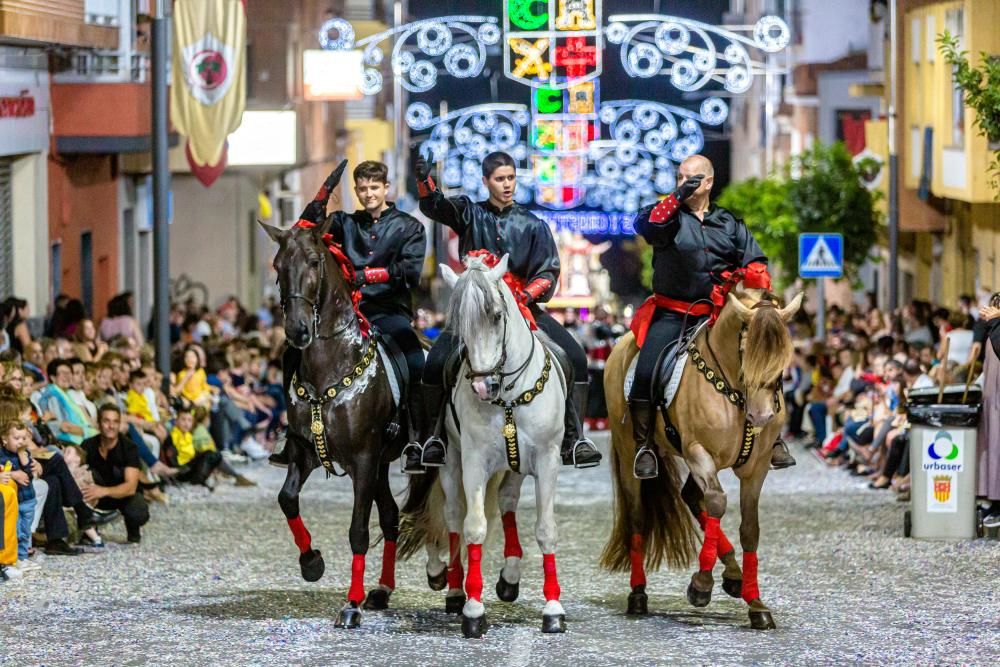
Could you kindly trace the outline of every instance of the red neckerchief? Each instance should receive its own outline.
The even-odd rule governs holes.
[[[504,274],[503,279],[513,294],[519,309],[532,330],[537,330],[537,325],[524,296],[524,281],[509,271]],[[493,268],[499,263],[500,259],[487,250],[483,249],[469,251],[466,256],[479,257],[483,258],[484,262],[489,268]]]
[[[353,289],[356,278],[356,272],[352,263],[343,251],[342,247],[333,240],[332,234],[323,234],[322,241],[326,244],[328,249],[333,256],[351,292],[351,296],[353,309],[358,319],[362,335],[367,337],[370,331],[370,323],[360,310],[359,305],[362,299],[361,289]],[[316,223],[301,218],[294,226],[309,229],[316,227]]]

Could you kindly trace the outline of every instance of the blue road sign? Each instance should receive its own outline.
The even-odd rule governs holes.
[[[821,278],[825,277],[840,278],[843,274],[843,236],[838,233],[804,233],[799,235],[799,273],[801,278]]]

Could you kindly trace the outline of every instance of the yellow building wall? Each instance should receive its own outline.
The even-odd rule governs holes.
[[[955,146],[952,134],[952,73],[933,39],[945,31],[947,12],[961,7],[964,12],[964,50],[969,51],[974,66],[981,64],[981,52],[1000,53],[1000,0],[967,0],[963,2],[943,2],[907,12],[901,27],[904,37],[904,52],[901,60],[904,68],[903,135],[900,148],[900,166],[906,187],[916,189],[919,185],[919,177],[913,169],[914,158],[919,165],[922,161],[923,130],[927,127],[933,128],[931,191],[937,196],[971,202],[986,203],[993,201],[997,193],[990,188],[988,170],[992,155],[987,146],[987,139],[979,134],[975,125],[975,112],[967,106],[964,115],[964,138],[962,146]],[[944,185],[945,152],[965,166],[965,185],[961,187]],[[919,140],[913,141],[912,132],[919,132]]]

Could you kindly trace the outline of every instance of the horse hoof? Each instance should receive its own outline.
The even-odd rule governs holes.
[[[519,592],[519,583],[510,583],[505,580],[501,571],[500,576],[496,585],[496,593],[499,600],[506,602],[513,602],[518,598]]]
[[[742,579],[728,579],[723,576],[722,583],[722,587],[725,593],[734,598],[741,598],[742,594]]]
[[[303,579],[309,582],[315,582],[321,579],[325,570],[325,563],[319,550],[310,549],[310,550],[300,555],[299,559],[301,572]]]
[[[632,592],[628,597],[627,615],[648,615],[648,596],[643,592]]]
[[[370,590],[363,606],[367,610],[383,610],[388,609],[390,596],[391,592],[383,588],[375,588]]]
[[[461,614],[466,601],[465,594],[461,595],[451,596],[446,597],[446,613],[453,614]]]
[[[354,602],[349,602],[340,612],[335,623],[335,628],[355,629],[361,626],[361,611]]]
[[[447,569],[443,569],[438,575],[433,576],[429,574],[427,576],[427,580],[429,588],[434,591],[439,591],[444,589],[447,583]]]
[[[777,628],[770,611],[764,610],[759,611],[751,610],[749,613],[751,628],[757,630],[770,630]]]
[[[462,622],[462,630],[464,638],[482,638],[486,631],[488,626],[485,614],[479,617],[471,618],[463,615]]]
[[[559,614],[557,615],[543,615],[542,632],[548,634],[561,633],[565,633],[566,629],[565,624],[565,614]]]
[[[696,607],[707,607],[711,600],[711,590],[703,592],[694,587],[692,582],[687,589],[687,598],[690,604]]]

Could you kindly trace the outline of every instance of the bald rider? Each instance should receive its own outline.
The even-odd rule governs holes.
[[[744,223],[725,209],[710,203],[709,197],[714,183],[714,167],[703,155],[694,155],[684,161],[678,169],[678,188],[663,200],[640,211],[635,222],[635,229],[653,248],[653,285],[655,309],[647,311],[649,317],[633,324],[633,332],[648,327],[639,355],[629,403],[637,452],[634,462],[634,476],[640,479],[655,478],[658,473],[657,458],[647,445],[648,429],[654,418],[651,384],[661,352],[681,335],[685,315],[696,301],[710,299],[714,285],[720,283],[722,273],[758,264],[766,268],[767,258]],[[796,464],[780,438],[772,451],[772,468],[783,468]],[[689,315],[687,321],[689,327],[708,318]]]

